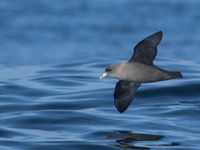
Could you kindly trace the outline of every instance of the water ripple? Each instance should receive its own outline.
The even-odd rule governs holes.
[[[106,64],[115,63],[109,60],[103,59],[98,62],[94,60],[87,61],[80,64],[76,63],[39,66],[24,66],[2,67],[2,81],[0,87],[0,114],[1,118],[0,125],[0,148],[9,149],[10,145],[16,149],[57,149],[56,146],[60,149],[113,149],[169,149],[189,147],[193,147],[191,143],[196,143],[200,139],[198,130],[199,126],[199,110],[200,106],[199,95],[200,84],[199,79],[200,71],[194,67],[193,72],[195,76],[191,73],[186,73],[188,67],[190,71],[192,66],[185,66],[183,71],[184,79],[167,81],[148,84],[143,84],[138,90],[135,98],[131,105],[125,113],[119,114],[114,106],[113,95],[116,80],[111,78],[103,80],[99,80],[99,76],[103,71]],[[164,66],[170,66],[167,60],[160,59],[160,64]],[[179,64],[174,64],[178,69],[183,66]],[[30,72],[27,74],[22,74],[19,72]],[[7,74],[12,70],[14,74]]]

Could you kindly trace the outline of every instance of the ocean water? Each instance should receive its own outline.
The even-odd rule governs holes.
[[[22,0],[17,1],[9,0],[0,0],[0,7],[0,119],[0,150],[7,150],[137,150],[162,150],[198,150],[200,146],[200,40],[200,1],[196,0],[187,1],[177,0],[104,0],[68,0],[51,1],[47,0],[36,0],[32,1]],[[134,100],[125,113],[120,114],[114,106],[113,95],[116,79],[108,78],[99,81],[99,76],[104,72],[104,68],[110,64],[126,61],[132,56],[132,47],[145,37],[159,30],[163,30],[163,39],[159,46],[155,64],[165,69],[182,71],[183,79],[144,84],[138,89]]]

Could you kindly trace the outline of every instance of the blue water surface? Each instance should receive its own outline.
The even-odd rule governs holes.
[[[151,149],[160,150],[198,150],[200,146],[200,45],[200,1],[196,0],[185,1],[179,0],[61,0],[54,1],[46,0],[20,0],[16,1],[10,0],[0,0],[0,7],[0,118],[0,150],[7,150],[122,150],[136,149],[145,150]],[[133,46],[145,37],[160,30],[164,31],[163,39],[158,49],[158,54],[154,64],[168,70],[180,70],[183,74],[183,79],[144,84],[138,89],[134,100],[126,112],[121,114],[116,110],[113,100],[114,87],[117,80],[110,78],[99,81],[99,77],[103,72],[105,67],[110,64],[126,61],[131,57]]]

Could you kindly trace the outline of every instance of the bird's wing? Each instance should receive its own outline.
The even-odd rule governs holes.
[[[115,88],[114,97],[114,102],[117,109],[120,113],[124,112],[128,107],[132,101],[137,88],[139,87],[141,83],[133,81],[125,81],[121,80],[119,81],[118,81]]]
[[[134,53],[130,60],[128,61],[131,62],[135,62],[142,63],[148,65],[153,65],[153,60],[155,59],[157,52],[157,47],[159,44],[162,38],[162,31],[160,31],[148,37],[141,41],[136,45],[134,49]]]

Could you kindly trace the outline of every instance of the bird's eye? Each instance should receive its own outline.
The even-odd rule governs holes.
[[[113,70],[110,68],[106,68],[105,71],[107,72],[111,72]]]

